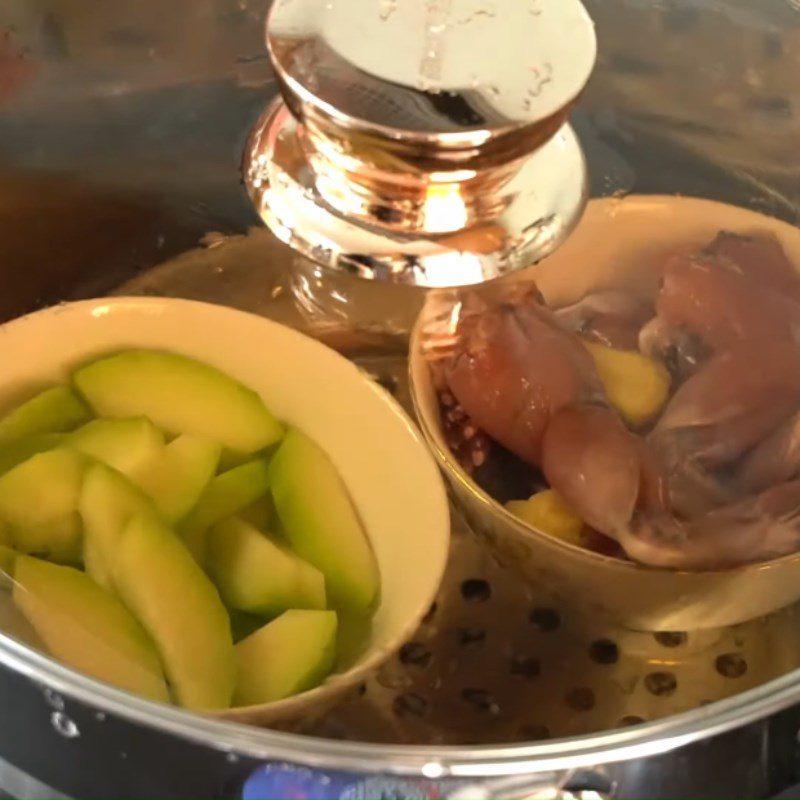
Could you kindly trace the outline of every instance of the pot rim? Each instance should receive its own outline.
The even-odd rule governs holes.
[[[800,671],[796,671],[731,697],[706,706],[632,727],[533,744],[458,746],[391,745],[333,740],[275,731],[198,714],[139,698],[77,673],[36,652],[0,632],[0,663],[33,681],[49,692],[56,692],[105,713],[222,751],[261,760],[285,761],[318,769],[422,776],[471,778],[509,776],[595,766],[661,754],[760,720],[800,701]]]

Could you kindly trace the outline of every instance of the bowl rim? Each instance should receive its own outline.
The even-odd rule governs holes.
[[[381,407],[380,416],[391,415],[415,454],[416,465],[428,462],[430,470],[415,469],[415,480],[431,477],[434,483],[429,489],[430,520],[441,521],[439,558],[431,570],[430,586],[419,606],[384,644],[365,651],[359,659],[345,670],[331,673],[321,684],[303,692],[272,702],[198,712],[205,716],[232,721],[245,721],[249,718],[278,721],[287,718],[318,702],[322,706],[326,700],[355,687],[390,657],[418,628],[421,620],[438,594],[447,565],[451,532],[448,497],[441,474],[422,436],[408,414],[391,394],[369,378],[350,360],[322,342],[298,330],[263,316],[224,305],[180,298],[120,295],[111,297],[101,297],[56,304],[15,318],[0,325],[2,331],[38,318],[53,318],[57,326],[57,317],[66,313],[89,316],[105,316],[110,308],[122,313],[140,313],[145,317],[165,308],[179,310],[206,318],[210,326],[228,320],[247,320],[263,329],[267,338],[279,331],[279,335],[302,343],[302,347],[314,352],[316,357],[346,366],[352,381],[361,383]],[[109,686],[63,664],[53,657],[19,641],[19,647],[25,648],[60,669],[101,686]],[[15,640],[0,630],[0,640],[6,642]],[[148,702],[133,693],[123,692],[126,696]],[[185,710],[171,703],[156,705]],[[0,645],[0,663],[4,648]]]
[[[651,566],[596,552],[553,536],[520,519],[475,482],[453,455],[443,438],[440,421],[434,418],[436,410],[427,408],[420,395],[418,383],[415,376],[417,369],[428,369],[419,342],[424,321],[424,309],[417,319],[411,333],[409,351],[409,388],[415,414],[421,431],[441,468],[450,481],[454,480],[478,502],[490,516],[500,519],[504,525],[509,526],[524,538],[544,539],[551,545],[603,568],[643,573],[657,573],[681,576],[717,576],[734,577],[740,573],[779,569],[792,562],[800,562],[800,551],[764,561],[717,569],[691,570]],[[682,205],[704,205],[708,207],[728,207],[759,220],[772,230],[791,230],[794,236],[800,236],[800,230],[783,221],[750,210],[703,198],[662,195],[630,195],[623,198],[594,198],[588,203],[619,209],[627,202],[644,201],[664,207]]]

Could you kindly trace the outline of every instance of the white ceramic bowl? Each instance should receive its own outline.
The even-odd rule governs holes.
[[[419,423],[468,520],[499,560],[531,584],[552,591],[562,603],[633,629],[666,631],[723,627],[765,615],[800,599],[800,554],[737,569],[697,572],[655,569],[598,554],[557,540],[523,523],[481,489],[460,466],[447,448],[441,429],[437,397],[421,347],[422,330],[434,320],[445,319],[457,295],[431,294],[412,335],[410,364],[412,393]],[[795,264],[800,265],[800,229],[757,213],[711,201],[682,197],[632,196],[622,199],[592,200],[577,230],[559,250],[528,271],[549,303],[561,307],[595,290],[624,286],[647,297],[656,295],[659,278],[656,269],[663,254],[681,244],[705,245],[722,229],[743,234],[768,231],[776,235]]]
[[[185,300],[123,297],[63,304],[19,318],[0,327],[0,362],[4,368],[0,385],[0,411],[42,385],[66,380],[72,367],[102,354],[129,347],[161,348],[194,357],[217,367],[259,392],[277,417],[303,430],[324,448],[337,466],[363,519],[380,567],[383,599],[374,616],[370,638],[361,655],[346,671],[334,674],[319,688],[278,702],[220,712],[222,716],[259,724],[270,724],[320,710],[346,690],[358,684],[411,635],[435,598],[446,564],[449,541],[449,512],[443,484],[434,462],[411,421],[391,396],[346,359],[313,339],[264,318],[220,306]]]

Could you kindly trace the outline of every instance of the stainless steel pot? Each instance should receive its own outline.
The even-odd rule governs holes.
[[[6,636],[0,637],[1,785],[16,797],[441,797],[770,797],[800,781],[797,736],[800,725],[800,629],[793,609],[752,625],[689,637],[592,628],[518,585],[461,531],[437,609],[400,657],[337,711],[309,728],[277,732],[224,723],[150,705],[68,672]],[[404,400],[405,354],[395,338],[330,315],[330,308],[294,302],[296,275],[316,275],[313,265],[295,269],[292,255],[261,227],[239,180],[239,162],[248,132],[276,91],[262,43],[263,4],[254,0],[181,0],[88,7],[77,0],[7,0],[0,12],[0,310],[3,319],[58,300],[114,292],[182,295],[246,308],[312,332],[352,357]],[[599,67],[572,120],[587,155],[593,195],[640,191],[700,195],[752,208],[797,224],[800,217],[800,166],[797,155],[800,55],[800,15],[793,0],[652,3],[636,0],[593,0],[586,5],[598,25]],[[344,296],[357,297],[365,286],[351,282]]]

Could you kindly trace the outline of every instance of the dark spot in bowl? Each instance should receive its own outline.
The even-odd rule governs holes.
[[[632,726],[644,723],[646,721],[642,717],[634,715],[628,715],[621,718],[618,723],[619,726],[624,727]]]
[[[724,677],[729,678],[738,678],[743,676],[747,671],[747,662],[739,653],[726,653],[718,656],[715,661],[715,667],[717,672]]]
[[[651,75],[660,74],[661,68],[658,63],[619,53],[609,55],[607,62],[613,71],[624,74],[637,75]]]
[[[596,663],[606,665],[613,664],[617,662],[619,658],[619,650],[617,644],[611,640],[607,639],[600,639],[591,643],[589,650],[589,657]]]
[[[495,500],[502,504],[514,499],[526,499],[541,489],[546,488],[546,484],[540,472],[526,463],[492,440],[485,460],[474,468],[472,475],[476,483]]]
[[[471,602],[487,602],[491,597],[491,587],[487,580],[476,578],[471,578],[462,582],[461,587],[461,594],[464,600]]]
[[[678,34],[690,31],[696,24],[698,20],[698,13],[697,9],[683,5],[674,4],[669,6],[665,9],[662,17],[665,30],[669,32]]]
[[[477,688],[464,688],[461,693],[462,700],[483,712],[496,714],[500,711],[499,707],[491,693],[483,689]]]
[[[550,731],[547,726],[535,724],[524,724],[518,729],[518,733],[521,739],[525,741],[535,741],[549,739],[551,735]]]
[[[673,694],[677,688],[677,679],[673,673],[665,671],[656,671],[645,676],[644,683],[647,691],[656,696],[669,696]]]
[[[409,692],[396,696],[393,702],[393,711],[398,717],[409,716],[421,717],[424,716],[427,710],[427,701],[421,696],[415,693]]]
[[[530,656],[516,655],[511,658],[509,665],[509,670],[511,674],[526,678],[532,678],[538,676],[541,671],[541,665],[538,659]]]
[[[486,632],[484,629],[475,627],[462,627],[457,630],[457,636],[459,644],[463,646],[472,646],[482,644],[486,638]]]
[[[663,647],[672,648],[685,644],[688,638],[687,634],[683,632],[656,632],[654,636],[655,641]]]
[[[780,96],[755,96],[748,99],[746,105],[751,110],[773,117],[778,117],[787,119],[792,117],[792,106],[791,102],[788,98]]]
[[[393,375],[389,373],[382,374],[378,374],[375,379],[378,384],[393,395],[396,395],[398,388],[398,379]]]
[[[561,621],[560,615],[553,609],[541,607],[537,607],[530,612],[529,621],[542,632],[551,632],[556,630],[560,627]]]
[[[147,31],[132,26],[128,27],[113,28],[106,31],[105,37],[108,42],[116,47],[145,47],[150,41],[149,35]]]
[[[417,642],[409,642],[402,646],[399,653],[399,659],[403,664],[424,667],[428,665],[431,659],[432,654],[429,648],[421,643]]]
[[[565,697],[566,704],[572,709],[578,711],[588,711],[595,707],[595,695],[593,690],[588,687],[575,687],[568,691]]]
[[[784,47],[782,38],[780,34],[774,31],[771,31],[766,34],[764,38],[764,51],[766,56],[773,60],[777,60],[783,57],[784,53]]]

